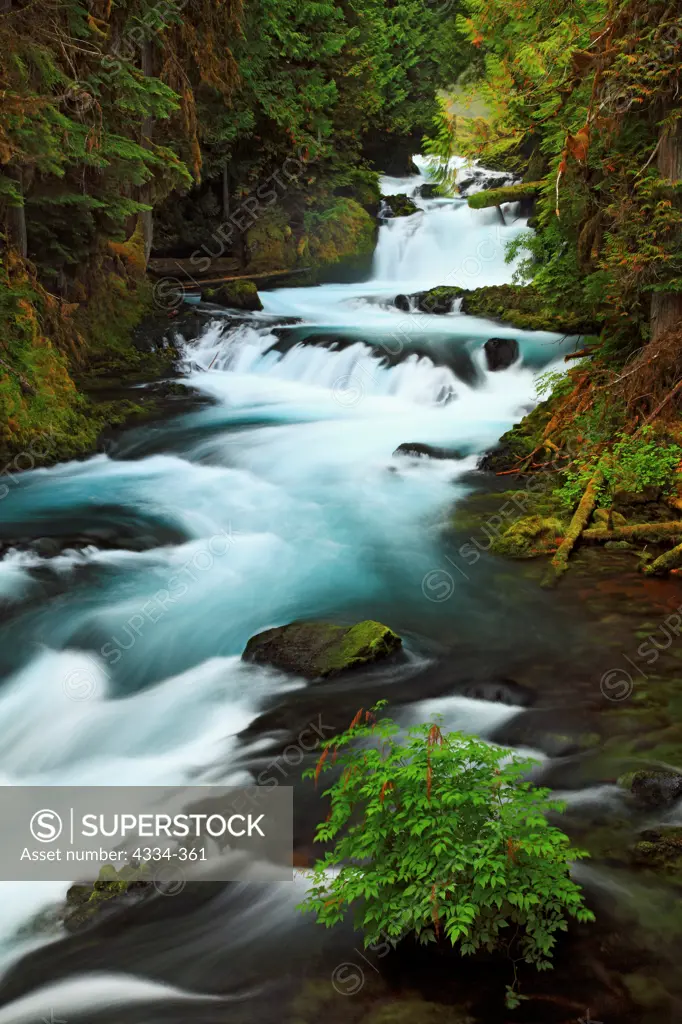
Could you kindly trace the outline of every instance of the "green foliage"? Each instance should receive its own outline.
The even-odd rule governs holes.
[[[615,442],[606,452],[595,450],[576,468],[566,471],[564,484],[556,492],[561,504],[569,510],[576,507],[588,483],[599,468],[602,472],[604,480],[598,491],[598,504],[602,506],[610,504],[611,496],[618,489],[640,495],[649,489],[662,490],[667,493],[673,490],[675,475],[678,471],[682,460],[682,447],[673,443],[664,443],[656,437],[651,427],[644,427],[637,435],[627,435],[621,432],[617,433]]]
[[[540,400],[551,397],[554,399],[560,399],[572,391],[573,383],[571,378],[567,376],[566,372],[554,371],[549,370],[537,376],[535,383],[536,396]]]
[[[544,183],[537,200],[536,234],[527,233],[512,243],[510,257],[526,253],[515,278],[518,283],[532,283],[548,305],[563,313],[580,309],[587,321],[603,327],[602,355],[618,367],[648,338],[652,292],[675,295],[682,291],[682,198],[674,169],[680,145],[679,72],[682,49],[678,10],[664,0],[627,0],[618,6],[609,0],[588,0],[557,6],[549,0],[465,0],[457,25],[481,57],[470,65],[471,89],[484,102],[489,117],[455,117],[446,104],[440,109],[428,147],[446,178],[448,160],[453,151],[480,160],[485,164],[542,174]]]
[[[316,777],[338,763],[336,779],[326,792],[332,803],[328,819],[317,827],[316,840],[335,844],[316,865],[309,893],[301,909],[316,913],[319,922],[330,928],[353,907],[356,926],[363,930],[366,946],[380,939],[394,943],[412,933],[424,944],[444,937],[464,954],[502,949],[542,970],[549,967],[558,932],[566,930],[568,915],[587,922],[594,916],[585,908],[579,887],[569,877],[569,862],[586,854],[572,848],[566,835],[546,820],[547,812],[561,810],[561,805],[525,778],[532,762],[462,733],[443,735],[437,725],[421,725],[400,738],[397,724],[375,715],[386,702],[380,702],[370,713],[359,712],[349,729],[329,741],[316,768],[305,774]]]
[[[607,482],[612,488],[620,487],[639,493],[650,487],[669,490],[675,473],[682,459],[682,448],[676,444],[665,444],[655,437],[651,428],[646,427],[636,436],[618,435],[618,440],[612,450],[612,460],[605,460],[604,475]]]

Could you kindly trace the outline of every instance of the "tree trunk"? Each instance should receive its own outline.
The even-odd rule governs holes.
[[[6,206],[5,227],[7,247],[13,249],[23,258],[27,258],[28,248],[26,222],[24,205],[20,206]],[[23,195],[22,171],[18,168],[8,168],[7,172],[17,184],[19,192]]]
[[[151,254],[153,243],[153,209],[139,213],[143,232],[145,263],[148,263]],[[146,40],[141,46],[141,69],[144,77],[154,77],[154,54],[153,45],[150,40]],[[153,117],[146,117],[142,124],[142,146],[151,142],[154,128],[154,121]],[[139,201],[152,206],[151,185],[145,184],[140,189]]]
[[[230,201],[229,178],[227,164],[225,164],[223,168],[222,177],[222,209],[224,222],[229,219],[230,209]]]
[[[23,206],[8,206],[6,211],[5,224],[6,241],[8,248],[14,249],[22,258],[26,259],[28,250],[25,211]],[[23,198],[22,173],[19,168],[12,169],[8,168],[7,172],[18,184],[19,190]],[[0,14],[7,14],[11,11],[13,0],[0,0]]]
[[[666,332],[680,326],[682,322],[682,292],[677,292],[653,293],[651,311],[651,341],[655,342]],[[669,180],[672,184],[682,179],[682,127],[678,121],[675,130],[664,132],[660,140],[658,154],[658,169],[662,178]],[[680,200],[675,200],[677,206]]]

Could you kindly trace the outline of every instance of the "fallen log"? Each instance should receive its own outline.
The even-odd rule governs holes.
[[[180,283],[185,291],[200,291],[203,286],[242,281],[254,281],[293,275],[309,272],[312,268],[306,267],[248,274],[230,275],[222,275],[218,277],[204,278],[189,274],[183,267],[178,267],[176,271],[164,272],[150,269],[149,273],[155,277],[170,277]],[[185,283],[181,276],[183,273],[186,277],[188,283]]]
[[[568,560],[574,547],[584,530],[595,508],[598,496],[598,491],[603,479],[603,474],[601,470],[597,469],[587,486],[576,510],[563,540],[551,561],[543,582],[543,586],[554,586],[568,568]]]
[[[649,564],[643,567],[642,572],[647,575],[664,575],[674,569],[679,568],[682,564],[682,543],[680,543],[673,548],[657,558]]]
[[[621,540],[640,539],[654,541],[665,540],[671,537],[682,536],[682,520],[655,523],[648,523],[617,527],[610,529],[595,527],[584,530],[581,538],[586,541],[601,542],[612,540]]]

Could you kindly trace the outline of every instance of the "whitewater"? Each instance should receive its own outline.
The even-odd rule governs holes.
[[[0,523],[22,522],[22,530],[36,538],[80,516],[112,529],[132,519],[146,539],[143,550],[93,545],[46,558],[35,550],[12,550],[0,561],[0,597],[4,611],[0,698],[0,781],[4,786],[250,783],[258,773],[248,759],[261,742],[240,738],[271,698],[305,690],[304,682],[239,660],[249,636],[269,627],[303,618],[378,619],[400,632],[413,663],[426,664],[444,644],[454,617],[464,630],[491,600],[484,572],[473,581],[445,558],[443,536],[452,507],[469,491],[477,460],[535,401],[538,372],[563,366],[562,356],[576,341],[552,333],[524,332],[453,312],[439,316],[397,310],[394,297],[445,283],[469,288],[511,282],[515,265],[505,262],[505,245],[527,227],[512,205],[505,207],[505,226],[494,211],[474,211],[461,199],[422,199],[418,193],[429,177],[424,162],[420,175],[383,180],[383,193],[413,192],[419,213],[382,222],[370,281],[262,292],[264,311],[249,318],[207,314],[203,335],[183,345],[184,383],[208,399],[201,409],[125,434],[110,453],[16,476],[0,506]],[[58,953],[58,968],[28,975],[0,1010],[2,1024],[39,1019],[55,1008],[67,1019],[121,1019],[122,1008],[145,1006],[146,1022],[191,998],[198,1020],[215,993],[201,962],[216,942],[233,957],[225,985],[255,981],[254,964],[266,958],[273,942],[315,942],[314,925],[297,921],[300,881],[293,886],[240,884],[218,898],[217,906],[194,908],[178,933],[150,924],[125,951],[119,938],[105,957]],[[22,958],[64,938],[48,913],[63,899],[68,885],[1,884],[0,969],[18,971]],[[454,696],[438,703],[451,726],[485,735],[519,710]],[[511,368],[489,371],[482,345],[491,337],[516,339],[521,354]],[[454,457],[434,460],[393,455],[405,441],[452,448]],[[449,601],[434,601],[427,582],[434,571],[446,574],[453,588]],[[267,909],[269,933],[260,919]]]

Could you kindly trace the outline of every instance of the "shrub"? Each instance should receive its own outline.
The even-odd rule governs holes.
[[[584,922],[594,917],[584,905],[580,889],[569,877],[569,861],[587,855],[571,847],[567,835],[546,821],[546,813],[563,807],[524,777],[533,762],[461,733],[443,734],[437,724],[416,727],[400,742],[397,725],[388,719],[377,720],[375,713],[386,702],[381,702],[370,712],[358,712],[349,729],[328,742],[316,767],[304,773],[315,778],[338,763],[341,772],[326,793],[332,799],[329,818],[317,828],[316,840],[335,844],[315,866],[308,894],[300,909],[317,913],[318,922],[329,927],[342,920],[350,907],[355,911],[355,926],[363,930],[365,946],[388,941],[394,944],[410,933],[424,944],[444,938],[464,954],[502,949],[542,970],[549,967],[557,932],[567,930],[567,914]]]
[[[594,456],[578,469],[567,471],[563,486],[556,491],[560,501],[568,509],[574,508],[578,503],[588,483],[598,468],[602,471],[604,480],[598,491],[598,505],[610,503],[610,496],[618,489],[640,494],[649,488],[659,489],[667,493],[674,489],[675,480],[682,458],[682,447],[674,443],[665,444],[655,437],[653,428],[646,426],[636,435],[617,434],[618,439],[610,451],[600,457]]]

